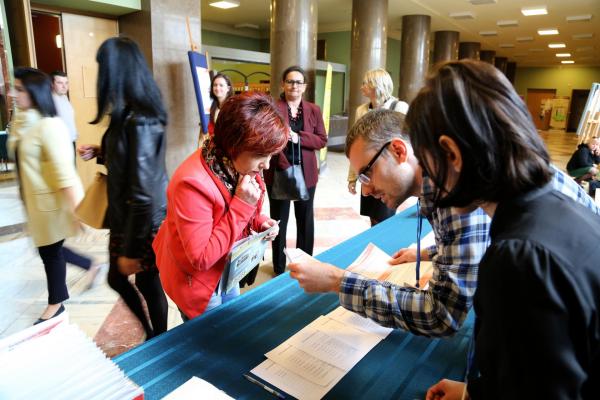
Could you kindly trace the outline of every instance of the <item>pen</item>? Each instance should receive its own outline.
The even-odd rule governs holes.
[[[244,377],[249,381],[259,386],[265,390],[278,398],[283,399],[285,399],[285,396],[279,392],[271,388],[257,380],[247,374],[243,374]]]

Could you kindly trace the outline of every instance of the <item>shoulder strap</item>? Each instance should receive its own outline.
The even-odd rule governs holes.
[[[397,99],[393,101],[390,106],[389,110],[395,111],[397,105],[399,101],[399,99],[398,101]]]

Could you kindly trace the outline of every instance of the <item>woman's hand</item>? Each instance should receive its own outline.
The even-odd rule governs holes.
[[[128,276],[143,271],[143,269],[141,266],[141,259],[134,258],[130,258],[123,256],[119,256],[117,259],[117,264],[119,271],[122,275]]]
[[[269,241],[271,241],[275,239],[279,232],[279,222],[275,220],[269,218],[269,219],[262,223],[260,227],[260,232],[267,230],[273,226],[275,226],[275,227],[272,232],[265,236],[264,240]]]
[[[348,190],[350,194],[355,195],[356,195],[356,181],[349,181],[348,184]]]
[[[100,152],[100,146],[96,145],[86,144],[88,145],[82,145],[78,147],[78,152],[81,158],[85,161],[91,160],[92,159],[98,156]]]
[[[261,194],[261,190],[259,185],[254,178],[249,175],[241,175],[238,182],[235,193],[235,196],[239,197],[243,201],[251,205],[256,205]]]
[[[443,379],[434,385],[429,388],[426,395],[426,400],[459,400],[463,399],[463,394],[466,389],[465,387],[465,383],[461,382],[454,381],[446,379]],[[465,394],[464,398],[465,400],[469,398],[469,396]]]
[[[299,139],[299,137],[298,133],[297,133],[290,129],[290,130],[288,133],[288,140],[293,142],[294,144],[298,143]]]

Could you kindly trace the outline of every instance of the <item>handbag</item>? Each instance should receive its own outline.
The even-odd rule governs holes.
[[[290,201],[307,200],[311,197],[310,196],[304,180],[301,163],[301,154],[300,141],[299,139],[297,144],[298,152],[298,160],[300,160],[300,164],[296,165],[295,162],[295,154],[294,150],[296,146],[292,143],[292,162],[290,166],[284,170],[279,170],[275,167],[273,182],[271,192],[271,197],[276,200],[286,200]]]
[[[97,229],[108,228],[105,221],[106,219],[106,212],[108,207],[107,188],[107,177],[105,174],[98,172],[93,182],[88,188],[85,193],[85,196],[75,210],[75,215],[85,224]]]

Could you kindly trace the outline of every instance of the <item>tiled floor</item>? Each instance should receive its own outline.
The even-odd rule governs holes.
[[[46,282],[41,261],[30,239],[23,233],[16,232],[25,219],[15,182],[0,182],[0,275],[4,277],[0,290],[0,339],[28,326],[39,317],[47,302]],[[111,356],[118,354],[134,346],[143,339],[143,331],[140,325],[112,290],[107,285],[104,279],[99,286],[84,292],[86,281],[85,272],[69,265],[67,275],[68,285],[71,297],[65,304],[71,320],[76,323]],[[316,233],[315,254],[361,232],[369,227],[367,219],[358,215],[359,199],[346,191],[346,176],[348,163],[343,154],[329,152],[328,165],[322,174],[317,189],[315,201],[315,227]],[[78,236],[67,240],[67,245],[73,249],[90,256],[98,263],[107,262],[107,231],[87,229]],[[548,145],[554,162],[563,169],[577,142],[575,135],[559,132],[543,132],[542,136]],[[255,285],[242,291],[250,290],[273,277],[270,251],[267,251],[267,258],[260,268]],[[169,323],[170,328],[182,323],[176,307],[170,302]],[[287,235],[289,244],[293,244],[296,238],[294,217],[292,211]],[[264,211],[268,213],[268,203]]]

